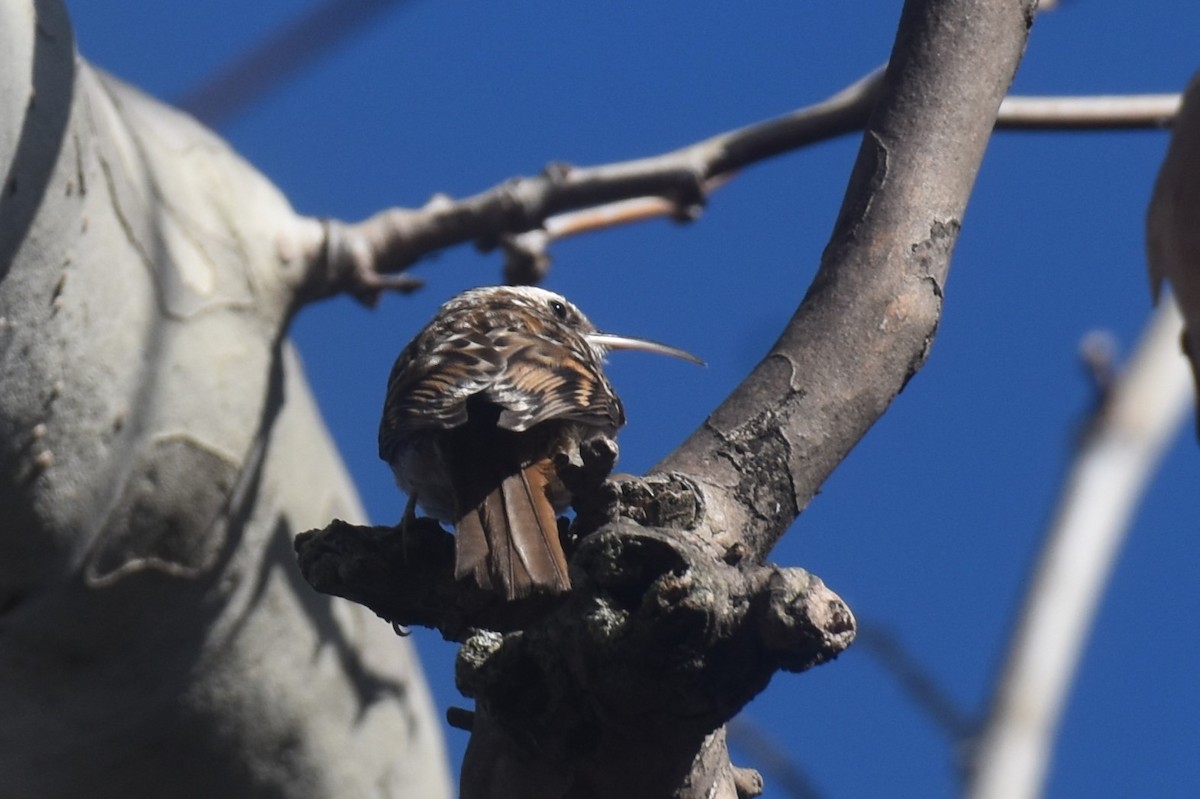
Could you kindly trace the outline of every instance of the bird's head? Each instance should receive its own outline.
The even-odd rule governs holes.
[[[486,317],[485,327],[512,327],[529,330],[539,335],[560,338],[575,336],[582,338],[594,352],[598,361],[608,352],[618,350],[635,350],[666,355],[702,365],[703,361],[684,350],[650,339],[620,335],[600,331],[577,306],[561,295],[542,288],[526,286],[495,286],[468,290],[448,302],[446,308],[461,305],[464,309],[475,308]]]

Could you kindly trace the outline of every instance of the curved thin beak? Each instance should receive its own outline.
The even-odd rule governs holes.
[[[608,350],[634,350],[660,354],[678,358],[705,367],[705,362],[686,351],[663,343],[647,339],[597,332],[587,334],[588,340],[593,344]]]

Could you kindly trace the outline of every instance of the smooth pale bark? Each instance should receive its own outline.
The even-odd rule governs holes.
[[[196,122],[93,70],[78,57],[62,5],[48,1],[0,3],[0,158],[5,178],[0,198],[0,717],[0,790],[8,797],[249,796],[325,797],[449,795],[450,787],[435,716],[412,649],[364,609],[315,595],[298,577],[291,546],[292,534],[336,515],[362,519],[363,513],[313,403],[299,365],[284,337],[303,270],[294,256],[320,229],[296,216],[275,188]]]

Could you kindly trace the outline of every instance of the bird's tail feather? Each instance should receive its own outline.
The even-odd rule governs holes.
[[[519,598],[535,592],[559,593],[570,588],[566,559],[559,538],[555,511],[546,493],[550,462],[538,461],[506,475],[479,503],[462,514],[456,526],[456,579],[471,575],[485,589],[499,588],[507,599]]]

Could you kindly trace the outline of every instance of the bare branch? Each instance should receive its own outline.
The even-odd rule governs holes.
[[[732,747],[751,757],[771,779],[774,788],[792,799],[820,799],[822,794],[797,764],[791,755],[743,714],[730,721],[727,726],[728,736]]]
[[[937,682],[892,632],[881,624],[860,624],[857,642],[869,653],[893,676],[908,695],[956,745],[966,741],[976,733],[978,726],[941,688]]]
[[[301,302],[346,292],[371,305],[384,290],[412,291],[422,284],[415,278],[389,277],[441,249],[472,242],[485,251],[501,246],[506,252],[506,278],[511,282],[537,282],[549,268],[548,244],[567,236],[652,218],[696,219],[710,195],[743,168],[863,128],[879,92],[884,73],[881,67],[824,101],[782,116],[723,133],[666,154],[587,168],[552,163],[540,176],[514,179],[459,202],[438,194],[421,209],[389,208],[359,223],[328,222],[329,238],[321,249],[307,241],[311,274]],[[1179,108],[1179,94],[1085,97],[1006,97],[995,121],[995,129],[1014,130],[1156,129],[1168,126]]]
[[[306,11],[176,101],[176,105],[210,126],[216,127],[238,115],[295,74],[362,29],[382,12],[396,4],[396,0],[328,0],[324,3]]]
[[[554,242],[573,236],[651,219],[670,217],[680,221],[689,221],[699,215],[700,208],[696,205],[682,212],[676,203],[659,197],[640,197],[592,207],[551,217],[545,221],[543,227],[505,238],[502,242],[506,255],[505,276],[507,283],[538,283],[545,275],[551,263],[547,247]],[[703,189],[706,198],[737,174],[731,172],[706,180]]]
[[[1091,426],[1069,474],[1018,621],[1014,637],[968,777],[967,796],[976,799],[1022,799],[1040,796],[1063,706],[1106,581],[1126,533],[1136,504],[1175,432],[1185,418],[1191,394],[1188,366],[1178,350],[1182,321],[1174,302],[1164,302],[1151,320],[1133,359],[1113,387]]]
[[[1200,82],[1193,78],[1178,114],[1170,148],[1159,174],[1147,218],[1147,251],[1152,291],[1157,299],[1163,279],[1170,279],[1177,293],[1154,314],[1132,361],[1123,373],[1111,377],[1101,345],[1102,400],[1080,446],[1029,588],[968,779],[968,795],[977,799],[1039,796],[1065,700],[1104,587],[1138,501],[1172,437],[1184,419],[1191,394],[1187,365],[1179,346],[1186,319],[1185,351],[1194,357],[1200,306],[1200,282],[1196,278],[1200,254],[1195,222],[1200,205],[1197,177],[1200,157]]]
[[[1047,131],[1161,128],[1169,126],[1179,110],[1180,94],[1151,94],[1147,95],[1074,97],[1043,97],[1007,96],[1002,103],[994,127],[998,130],[1042,130]],[[504,245],[506,253],[506,280],[515,283],[534,283],[543,278],[551,262],[547,250],[551,243],[575,235],[656,218],[682,218],[678,205],[660,197],[643,197],[618,201],[548,218],[542,227],[513,237]],[[706,198],[735,177],[735,172],[714,175],[705,183],[704,191]],[[865,86],[874,91],[873,82],[881,78],[882,72],[875,72],[855,84],[848,91]],[[802,140],[792,148],[797,149],[815,142]],[[693,217],[683,215],[684,222]]]
[[[1143,95],[1074,97],[1032,97],[1014,96],[1006,98],[1002,104],[996,125],[997,129],[1012,130],[1095,130],[1148,128],[1155,129],[1168,127],[1178,112],[1180,104],[1180,94],[1149,94]]]
[[[438,195],[420,209],[389,208],[359,223],[328,222],[333,243],[298,242],[298,246],[308,249],[311,273],[299,301],[309,301],[345,291],[370,304],[382,288],[371,275],[400,272],[435,251],[472,241],[484,251],[500,245],[505,236],[541,229],[552,216],[638,198],[658,198],[681,220],[696,215],[705,203],[714,178],[797,148],[860,129],[865,123],[877,96],[883,72],[875,72],[822,102],[775,119],[722,134],[675,151],[653,157],[592,167],[552,164],[538,177],[514,179],[477,195],[457,201]],[[627,217],[627,208],[616,212]]]
[[[655,470],[687,473],[702,482],[711,531],[727,540],[743,542],[753,557],[767,553],[822,483],[925,361],[940,317],[942,289],[962,215],[998,109],[1019,60],[1033,13],[1032,1],[979,4],[907,3],[882,99],[871,119],[829,247],[805,300],[771,352],[696,432]]]

